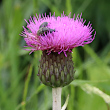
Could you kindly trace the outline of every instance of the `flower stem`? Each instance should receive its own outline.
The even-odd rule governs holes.
[[[53,110],[61,110],[61,92],[62,88],[60,87],[56,88],[52,88],[53,102]]]

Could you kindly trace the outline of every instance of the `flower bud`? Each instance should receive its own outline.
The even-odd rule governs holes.
[[[72,58],[71,52],[67,52],[67,54],[66,52],[67,56],[66,58],[63,52],[59,54],[55,52],[50,52],[52,53],[48,55],[45,50],[44,52],[43,50],[42,54],[39,68],[38,75],[42,83],[46,85],[54,88],[57,87],[62,87],[67,85],[73,81],[75,71],[74,70]]]

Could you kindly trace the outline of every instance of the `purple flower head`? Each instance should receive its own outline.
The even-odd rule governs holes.
[[[52,52],[58,52],[59,55],[63,51],[66,57],[66,51],[72,52],[72,49],[79,46],[83,46],[90,43],[94,40],[96,33],[96,31],[93,37],[92,32],[95,30],[93,29],[92,28],[90,22],[86,25],[84,25],[85,21],[84,22],[82,17],[81,19],[82,14],[79,16],[78,14],[75,20],[75,13],[73,17],[74,18],[70,18],[70,13],[67,17],[64,13],[60,15],[62,16],[55,17],[55,14],[51,16],[51,12],[49,16],[48,14],[47,17],[45,13],[45,16],[41,17],[41,15],[37,16],[37,19],[34,15],[33,19],[31,16],[28,23],[26,20],[27,24],[27,28],[23,27],[24,29],[24,30],[21,35],[24,36],[24,40],[26,41],[27,45],[27,47],[33,47],[30,49],[26,49],[32,52],[35,51],[40,50],[45,51],[43,50],[47,50],[48,54],[49,54]],[[43,22],[45,24],[42,26]]]

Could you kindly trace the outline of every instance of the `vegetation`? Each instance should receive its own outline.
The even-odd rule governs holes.
[[[24,50],[25,42],[23,38],[19,35],[23,30],[22,26],[26,26],[24,19],[28,20],[32,16],[38,14],[45,13],[45,11],[48,15],[50,11],[53,14],[55,11],[56,16],[60,16],[63,11],[68,15],[71,11],[71,15],[76,14],[83,14],[82,17],[86,20],[86,24],[91,20],[92,25],[96,32],[96,36],[94,41],[90,44],[83,47],[80,47],[73,49],[73,59],[76,72],[74,80],[71,84],[63,88],[62,93],[62,105],[64,104],[66,99],[69,93],[69,100],[67,110],[109,110],[110,100],[110,14],[108,13],[110,6],[110,0],[1,0],[0,3],[0,110],[52,110],[52,103],[51,88],[46,86],[42,84],[37,76],[38,71],[38,67],[41,54],[41,51],[34,52],[29,56],[29,52]]]

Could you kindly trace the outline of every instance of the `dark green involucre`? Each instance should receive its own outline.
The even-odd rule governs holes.
[[[75,71],[74,70],[72,58],[71,52],[67,52],[66,55],[67,53],[67,57],[65,56],[63,52],[60,54],[59,54],[55,52],[53,52],[48,55],[47,55],[46,51],[43,51],[42,54],[40,63],[38,75],[42,83],[46,85],[54,88],[57,87],[62,87],[67,85],[73,81]]]

